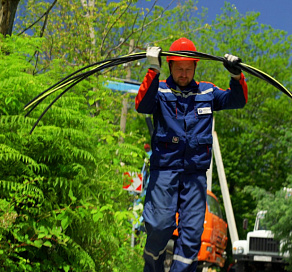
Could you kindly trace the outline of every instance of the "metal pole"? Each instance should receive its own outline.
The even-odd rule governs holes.
[[[212,180],[213,164],[213,152],[212,150],[211,159],[210,168],[208,169],[206,173],[207,179],[207,190],[212,191]],[[213,118],[212,134],[213,135],[215,127],[215,119]]]
[[[131,242],[131,247],[133,248],[135,244],[135,226],[134,219],[132,223],[132,227]],[[134,196],[133,207],[133,212],[134,212],[136,204],[136,199]],[[134,194],[136,197],[135,193]]]
[[[215,159],[217,167],[217,169],[223,200],[227,219],[228,227],[231,239],[232,246],[234,242],[239,240],[238,234],[235,221],[234,214],[230,197],[229,191],[225,174],[224,167],[221,154],[220,149],[218,138],[216,131],[214,131],[213,134],[213,143]]]
[[[121,116],[120,123],[120,129],[124,134],[126,130],[126,123],[128,108],[128,100],[125,93],[124,99],[123,97]],[[129,80],[131,79],[131,70],[130,63],[127,63],[127,72],[126,79]],[[132,53],[132,52],[134,48],[134,39],[131,39],[130,41],[129,50],[129,54]],[[120,139],[120,143],[122,143],[124,142],[124,138],[122,136]]]

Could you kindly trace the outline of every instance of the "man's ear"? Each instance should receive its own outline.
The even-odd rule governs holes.
[[[169,63],[169,70],[170,74],[172,74],[171,72],[172,66],[172,62],[174,61],[170,60]]]

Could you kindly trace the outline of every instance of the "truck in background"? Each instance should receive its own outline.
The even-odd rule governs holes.
[[[255,222],[254,229],[252,232],[248,232],[246,240],[239,240],[234,242],[232,252],[236,263],[235,268],[236,272],[247,272],[255,271],[259,272],[264,271],[276,271],[278,272],[285,271],[285,265],[286,265],[284,257],[287,257],[280,253],[281,242],[274,240],[274,236],[271,230],[267,229],[264,221],[265,215],[267,211],[258,211]]]
[[[206,266],[205,262],[218,265],[219,267],[223,267],[225,263],[226,258],[226,254],[225,250],[227,246],[228,237],[227,232],[227,224],[223,217],[217,197],[210,191],[208,189],[207,194],[207,202],[205,218],[204,226],[204,230],[201,239],[202,242],[200,251],[198,255],[198,259],[202,266]]]

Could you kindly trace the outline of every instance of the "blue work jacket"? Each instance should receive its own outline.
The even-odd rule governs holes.
[[[239,81],[231,78],[230,83],[230,88],[226,90],[221,89],[209,82],[197,82],[193,79],[185,90],[181,91],[174,82],[171,75],[166,81],[159,81],[159,74],[156,74],[153,70],[149,69],[141,85],[135,100],[136,110],[141,113],[153,114],[154,130],[151,142],[152,150],[152,154],[150,160],[150,169],[186,171],[193,172],[199,169],[209,169],[212,150],[212,133],[213,111],[225,109],[235,109],[244,107],[247,101],[247,87],[243,73]]]

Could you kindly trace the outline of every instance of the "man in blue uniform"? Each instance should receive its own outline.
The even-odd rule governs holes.
[[[235,64],[241,61],[238,57],[226,54],[224,65],[231,75],[230,88],[226,90],[221,89],[209,82],[196,82],[193,78],[199,60],[185,57],[167,56],[170,72],[170,76],[164,81],[159,81],[160,57],[161,47],[148,47],[147,52],[147,58],[150,63],[150,67],[141,85],[135,100],[136,110],[141,113],[153,114],[154,130],[151,143],[152,147],[152,154],[150,160],[150,179],[147,190],[143,215],[147,232],[147,239],[144,252],[145,265],[144,272],[164,272],[165,251],[167,243],[176,227],[175,214],[179,212],[179,221],[178,225],[179,237],[175,243],[173,261],[170,271],[175,272],[187,271],[191,272],[196,271],[197,263],[197,256],[200,249],[206,205],[206,172],[210,165],[212,145],[212,131],[213,111],[225,109],[235,109],[244,107],[247,101],[247,87],[244,76]],[[180,38],[172,44],[169,51],[197,51],[193,43],[185,38]]]

